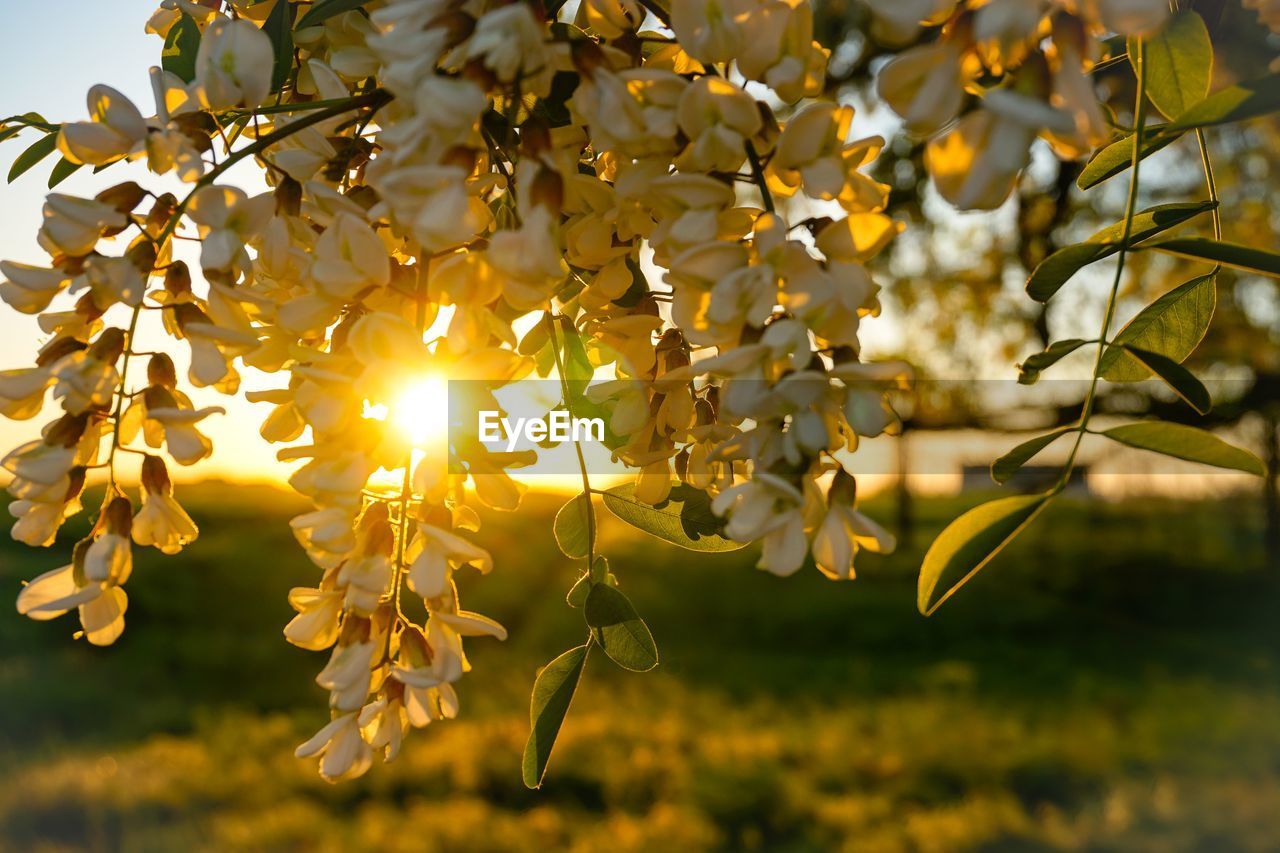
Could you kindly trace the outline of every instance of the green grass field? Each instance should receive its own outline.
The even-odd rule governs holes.
[[[35,624],[0,606],[0,849],[639,850],[1257,850],[1280,849],[1280,570],[1264,568],[1257,502],[1062,504],[929,621],[915,613],[915,572],[923,544],[963,503],[924,500],[915,545],[890,558],[862,557],[856,583],[832,584],[813,572],[782,581],[753,569],[754,553],[697,556],[631,535],[617,521],[608,521],[600,546],[659,642],[663,664],[645,676],[618,671],[602,656],[592,656],[543,791],[527,792],[518,779],[530,688],[537,666],[583,638],[582,616],[562,603],[576,568],[558,554],[548,528],[557,499],[541,497],[517,517],[488,514],[482,538],[499,562],[489,578],[463,577],[464,601],[508,625],[511,640],[470,642],[475,671],[461,682],[462,717],[412,734],[400,759],[353,783],[330,787],[292,749],[327,719],[325,693],[312,682],[325,657],[288,647],[279,632],[291,615],[285,591],[319,577],[289,536],[286,520],[301,505],[283,492],[209,485],[181,492],[205,530],[201,540],[177,559],[143,554],[128,585],[131,601],[126,636],[106,650],[71,641],[72,619]],[[70,547],[35,552],[7,541],[0,548],[0,586],[11,599],[21,580],[60,564]],[[891,503],[871,501],[871,514],[890,519]]]

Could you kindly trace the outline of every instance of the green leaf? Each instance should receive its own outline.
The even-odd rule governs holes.
[[[1129,346],[1125,346],[1126,351],[1169,386],[1185,402],[1201,414],[1206,414],[1212,407],[1212,399],[1204,385],[1188,370],[1180,364],[1165,356]]]
[[[607,583],[611,585],[616,585],[616,580],[610,571],[608,561],[604,556],[596,556],[592,563],[589,572],[589,578],[592,583]]]
[[[1113,382],[1127,382],[1145,380],[1150,374],[1147,368],[1125,351],[1124,346],[1132,346],[1162,355],[1180,363],[1192,353],[1206,334],[1216,307],[1216,275],[1211,273],[1186,282],[1170,291],[1143,309],[1122,328],[1104,354],[1100,364],[1100,377]]]
[[[584,383],[592,379],[594,375],[594,369],[586,352],[581,336],[571,324],[562,324],[569,327],[563,329],[563,355],[565,363],[566,379],[572,383]]]
[[[1083,168],[1077,179],[1077,186],[1083,190],[1089,189],[1131,168],[1133,143],[1132,134],[1127,134],[1120,139],[1107,145],[1095,153]],[[1139,154],[1140,161],[1161,150],[1182,136],[1181,132],[1163,132],[1163,127],[1149,127],[1144,135]]]
[[[1019,384],[1028,385],[1034,384],[1039,378],[1041,372],[1089,342],[1081,339],[1068,339],[1052,343],[1043,351],[1029,356],[1022,364],[1018,365],[1019,373],[1018,380]]]
[[[1029,296],[1039,302],[1046,302],[1082,267],[1117,253],[1122,247],[1121,242],[1124,235],[1124,222],[1118,222],[1099,231],[1083,242],[1066,247],[1052,254],[1037,266],[1029,278],[1026,289]],[[1216,207],[1216,203],[1206,201],[1157,205],[1134,215],[1128,246],[1132,246]]]
[[[1173,457],[1216,467],[1241,471],[1259,476],[1265,476],[1266,468],[1262,461],[1249,451],[1233,446],[1207,431],[1186,425],[1152,421],[1124,425],[1106,430],[1100,434],[1123,444]]]
[[[1247,120],[1280,110],[1280,73],[1273,73],[1259,79],[1234,85],[1214,93],[1180,115],[1166,127],[1166,131],[1181,131]]]
[[[1186,237],[1161,240],[1142,247],[1193,259],[1208,261],[1274,277],[1280,277],[1280,253],[1264,249],[1201,237]]]
[[[11,183],[54,152],[56,148],[58,133],[50,133],[35,142],[14,160],[6,180]]]
[[[293,4],[282,0],[273,7],[261,30],[270,38],[273,47],[274,57],[271,91],[276,92],[280,91],[288,80],[293,69],[294,51],[292,28]]]
[[[587,574],[582,574],[574,584],[566,595],[566,602],[568,606],[576,608],[583,605],[592,585]]]
[[[594,530],[590,520],[592,509],[589,495],[583,493],[574,497],[561,507],[554,518],[553,531],[557,543],[564,554],[573,559],[586,559],[594,547]]]
[[[627,484],[610,489],[603,493],[604,505],[617,517],[643,532],[690,550],[705,552],[721,552],[742,549],[745,545],[722,536],[724,521],[711,511],[710,499],[705,492],[684,484],[673,487],[668,500],[654,508],[635,499],[635,484]]]
[[[598,555],[594,560],[590,570],[579,577],[566,596],[566,601],[568,605],[575,608],[584,605],[592,586],[598,584],[617,585],[617,579],[609,570],[607,558]]]
[[[195,21],[184,13],[172,27],[167,35],[161,57],[161,65],[164,70],[174,74],[185,82],[190,83],[195,79],[195,66],[197,53],[201,42],[201,32]]]
[[[1018,445],[991,464],[991,475],[994,481],[1002,485],[1010,479],[1031,459],[1064,435],[1075,432],[1075,428],[1064,428],[1033,438]]]
[[[3,142],[15,136],[28,127],[28,125],[22,124],[11,124],[13,125],[0,126],[0,142]]]
[[[1047,503],[1048,495],[1034,495],[1002,498],[975,507],[954,520],[934,541],[924,558],[918,582],[918,609],[927,617],[983,568],[1021,532]],[[940,588],[942,594],[934,596]]]
[[[523,753],[522,774],[524,784],[531,789],[540,787],[557,737],[581,678],[588,652],[588,645],[583,645],[567,651],[551,662],[539,672],[532,691],[530,712],[531,732]]]
[[[297,22],[296,29],[302,29],[322,24],[327,19],[336,15],[362,7],[366,0],[322,0],[311,6],[310,10]]]
[[[1196,12],[1188,10],[1172,17],[1156,35],[1147,39],[1145,55],[1146,91],[1152,103],[1168,118],[1179,116],[1208,96],[1213,64],[1213,52],[1208,31],[1203,20]],[[1135,55],[1135,51],[1131,48],[1130,55]]]
[[[604,584],[595,584],[591,588],[586,600],[584,611],[587,624],[597,632],[597,641],[607,656],[622,668],[637,672],[645,672],[657,666],[659,661],[657,647],[647,626],[637,613],[628,598],[614,587]]]
[[[72,174],[82,168],[83,164],[75,164],[63,157],[55,165],[51,171],[48,183],[48,188],[53,189],[59,184]]]

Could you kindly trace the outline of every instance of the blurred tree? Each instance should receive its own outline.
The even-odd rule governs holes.
[[[1014,378],[1014,364],[1058,337],[1092,336],[1102,297],[1089,280],[1076,283],[1070,298],[1041,305],[1022,292],[1029,271],[1055,251],[1120,218],[1123,205],[1121,181],[1086,193],[1075,186],[1082,163],[1059,161],[1041,141],[1018,190],[1000,211],[958,214],[931,189],[922,161],[925,141],[909,139],[875,94],[875,75],[893,46],[878,41],[868,10],[860,0],[817,4],[817,38],[834,46],[827,83],[829,91],[859,108],[862,123],[880,123],[891,140],[874,166],[874,177],[892,187],[888,211],[907,229],[878,260],[883,302],[903,329],[894,354],[915,364],[920,379]],[[1218,380],[1217,407],[1207,423],[1181,404],[1148,394],[1155,382],[1134,387],[1104,390],[1099,411],[1152,414],[1211,427],[1244,423],[1272,469],[1264,484],[1271,562],[1280,566],[1280,496],[1276,470],[1280,465],[1280,282],[1224,268],[1217,277],[1217,312],[1205,340],[1189,361],[1196,373]],[[1280,175],[1274,153],[1280,146],[1280,122],[1272,119],[1207,130],[1212,160],[1232,166],[1215,170],[1227,240],[1268,247],[1276,245]],[[1201,0],[1192,4],[1207,22],[1216,46],[1214,88],[1262,76],[1275,53],[1275,38],[1248,9],[1219,0]],[[1009,413],[992,406],[980,390],[949,383],[945,389],[934,386],[904,420],[905,431],[999,427]],[[1189,135],[1148,160],[1143,189],[1151,204],[1203,198],[1204,176],[1196,141]],[[1158,296],[1205,270],[1203,265],[1152,254],[1131,255],[1115,329]],[[1120,127],[1129,121],[1135,81],[1127,62],[1100,65],[1094,77]],[[1079,402],[1045,408],[1043,395],[1027,392],[1027,405],[1054,416],[1045,427],[1070,424],[1079,414]],[[910,501],[900,480],[900,527],[910,527]]]

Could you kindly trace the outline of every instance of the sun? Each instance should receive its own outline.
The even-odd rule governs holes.
[[[447,459],[448,437],[448,380],[442,376],[431,375],[411,382],[388,404],[364,400],[363,418],[388,422],[412,447],[409,463],[410,470],[416,469],[419,463],[427,457]],[[370,479],[369,487],[378,492],[394,493],[403,487],[405,469],[401,467],[393,470],[379,468]]]
[[[388,407],[386,416],[390,423],[406,437],[415,448],[423,449],[433,448],[443,443],[448,436],[448,381],[443,376],[429,376],[418,380],[407,386]]]
[[[416,449],[432,449],[443,444],[448,434],[448,380],[441,376],[429,376],[410,383],[389,403],[376,403],[370,400],[364,402],[363,418],[389,422]]]

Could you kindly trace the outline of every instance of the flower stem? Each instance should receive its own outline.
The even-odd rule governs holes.
[[[1130,55],[1137,79],[1137,86],[1130,180],[1115,273],[1105,309],[1093,371],[1077,429],[1076,438],[1058,481],[1050,494],[1061,492],[1066,486],[1074,469],[1079,451],[1090,420],[1094,412],[1104,356],[1108,345],[1109,330],[1114,317],[1137,207],[1142,141],[1146,117],[1146,84],[1145,43],[1140,39],[1135,39],[1135,49]]]
[[[747,156],[752,172],[754,180],[761,194],[765,209],[770,213],[775,213],[775,205],[764,174],[760,158],[752,142],[748,139],[744,143]]]
[[[1215,240],[1221,240],[1223,236],[1221,212],[1217,204],[1219,200],[1213,168],[1204,131],[1198,127],[1196,131],[1196,137],[1201,157],[1209,200],[1215,203],[1211,211],[1211,223]],[[1215,266],[1215,272],[1221,267]]]
[[[399,519],[392,596],[397,616],[401,622],[409,623],[403,612],[400,597],[403,578],[408,568],[405,564],[405,558],[408,542],[409,513],[413,498],[412,481],[413,449],[411,446],[406,454],[399,503]],[[416,279],[415,298],[417,304],[416,323],[419,339],[425,333],[426,317],[426,299],[431,257],[427,255],[422,262],[422,267]],[[447,458],[443,462],[447,464]]]
[[[596,517],[593,498],[593,493],[583,451],[575,432],[572,440],[580,470],[583,488],[583,496],[586,502],[587,528],[588,544],[587,569],[588,575],[594,562],[594,549],[596,534]],[[543,317],[547,326],[554,359],[560,379],[565,408],[572,420],[574,416],[571,401],[571,389],[563,361],[556,331],[556,322],[552,312],[548,311]]]

